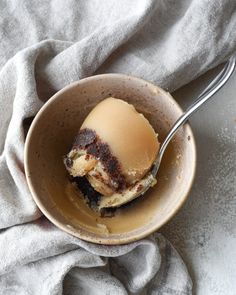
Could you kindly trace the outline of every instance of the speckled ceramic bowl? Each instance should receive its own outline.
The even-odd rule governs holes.
[[[158,174],[156,186],[148,191],[144,196],[125,208],[119,209],[113,217],[101,217],[87,206],[79,193],[70,183],[67,172],[63,164],[63,157],[69,150],[74,138],[86,116],[97,103],[108,96],[120,98],[134,105],[137,110],[146,116],[158,134],[161,143],[171,126],[182,113],[181,109],[171,96],[161,89],[143,80],[134,77],[118,74],[106,74],[91,77],[81,80],[66,87],[57,93],[44,105],[35,118],[31,126],[26,140],[25,153],[25,168],[28,184],[33,197],[41,211],[57,226],[63,230],[77,237],[91,242],[103,244],[121,244],[131,242],[142,238],[157,230],[165,223],[180,209],[187,197],[193,181],[196,163],[196,150],[193,135],[190,127],[186,125],[180,129],[170,144],[165,154]]]

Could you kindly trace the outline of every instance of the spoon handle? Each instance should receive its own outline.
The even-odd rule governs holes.
[[[204,90],[198,97],[196,101],[190,106],[176,122],[171,129],[168,134],[161,146],[158,156],[156,160],[156,163],[154,163],[155,171],[151,171],[153,175],[156,175],[157,171],[158,171],[161,160],[165,150],[170,141],[177,131],[179,127],[183,125],[195,111],[196,111],[205,103],[225,84],[232,74],[234,70],[236,61],[234,56],[232,56],[228,61],[222,70]]]

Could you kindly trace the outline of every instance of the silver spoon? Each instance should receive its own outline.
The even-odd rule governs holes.
[[[228,61],[223,69],[204,90],[199,96],[194,104],[190,106],[176,122],[169,132],[166,138],[162,144],[156,159],[155,160],[151,170],[146,177],[142,178],[143,184],[142,189],[137,192],[137,186],[141,183],[134,185],[132,189],[122,194],[117,193],[108,198],[103,196],[100,201],[99,210],[109,207],[118,207],[144,194],[150,187],[154,185],[157,173],[159,169],[161,161],[163,157],[165,151],[169,143],[177,131],[179,127],[183,125],[194,112],[196,111],[216,93],[226,82],[229,78],[233,72],[235,67],[235,57],[231,57]]]
[[[161,146],[159,152],[155,161],[154,160],[153,166],[150,172],[155,179],[159,169],[164,153],[169,143],[177,131],[180,126],[184,125],[194,112],[195,112],[215,94],[228,80],[232,74],[235,68],[236,60],[233,55],[228,61],[222,70],[204,90],[198,97],[196,101],[190,106],[176,122],[171,129],[168,134]],[[139,195],[143,195],[152,185],[151,181],[148,185],[143,188]]]

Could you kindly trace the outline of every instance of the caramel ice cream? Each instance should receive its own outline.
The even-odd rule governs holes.
[[[65,158],[65,164],[68,171],[72,177],[85,177],[95,191],[102,195],[99,205],[100,209],[106,207],[117,207],[135,198],[146,182],[151,182],[155,183],[155,180],[149,172],[159,150],[159,144],[156,133],[146,118],[141,114],[137,112],[133,106],[122,100],[110,97],[99,103],[89,114],[83,123],[75,140],[71,150]]]

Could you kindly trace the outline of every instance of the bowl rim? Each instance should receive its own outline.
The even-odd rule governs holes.
[[[71,83],[64,87],[53,95],[41,108],[36,115],[28,131],[25,142],[24,153],[24,165],[26,178],[29,189],[33,199],[36,204],[42,213],[56,226],[62,230],[72,235],[85,241],[90,242],[97,244],[112,245],[125,244],[133,242],[139,240],[148,236],[153,233],[159,229],[164,225],[179,211],[186,201],[192,187],[196,172],[197,153],[196,148],[196,144],[192,129],[189,123],[185,124],[185,127],[188,131],[191,137],[191,142],[193,154],[193,161],[192,159],[193,170],[187,191],[185,193],[182,197],[178,204],[163,220],[159,225],[153,225],[148,229],[129,237],[122,236],[118,238],[108,237],[94,237],[88,234],[83,234],[83,232],[76,231],[75,229],[67,227],[67,225],[62,223],[56,219],[53,215],[51,215],[47,209],[41,201],[40,198],[34,188],[31,178],[29,166],[29,149],[31,138],[38,120],[39,120],[42,115],[49,105],[50,105],[64,93],[74,87],[92,80],[96,80],[100,78],[104,79],[113,77],[114,78],[127,78],[130,80],[135,80],[140,83],[146,83],[150,87],[156,87],[167,95],[173,104],[176,109],[182,114],[183,110],[174,98],[168,92],[156,85],[144,79],[131,75],[115,73],[108,73],[106,74],[101,74],[88,77],[82,79]]]

